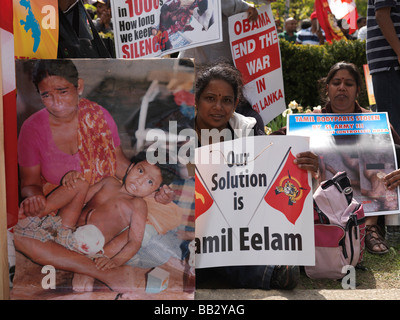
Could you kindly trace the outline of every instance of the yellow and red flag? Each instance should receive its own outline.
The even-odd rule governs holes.
[[[353,0],[315,0],[315,9],[317,13],[318,20],[321,26],[325,32],[327,42],[332,42],[332,40],[339,40],[345,37],[337,25],[336,21],[341,19],[345,19],[349,26],[349,34],[352,34],[357,28],[357,22],[358,14],[355,1]]]
[[[196,172],[195,179],[195,217],[196,219],[210,208],[214,201],[201,181]]]
[[[311,189],[308,183],[308,175],[307,171],[299,169],[294,162],[295,158],[290,151],[285,163],[285,164],[280,173],[273,183],[266,195],[265,195],[264,199],[270,206],[284,214],[288,220],[290,222],[294,225],[302,212],[305,200]]]
[[[346,39],[343,33],[337,24],[335,16],[332,12],[328,2],[328,0],[315,0],[315,10],[317,15],[318,21],[321,27],[325,33],[325,37],[328,42],[332,43],[333,40],[337,40]]]

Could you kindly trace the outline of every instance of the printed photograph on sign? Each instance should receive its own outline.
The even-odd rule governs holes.
[[[351,114],[289,115],[288,122],[288,134],[310,136],[310,148],[320,157],[321,181],[329,179],[339,172],[346,171],[351,181],[355,199],[363,204],[365,215],[397,214],[399,207],[399,200],[398,191],[389,190],[385,187],[383,178],[388,174],[397,169],[396,154],[388,120],[387,113],[369,113],[367,114]]]
[[[157,0],[153,1],[135,0],[116,0],[111,2],[113,22],[115,35],[116,51],[117,58],[132,59],[162,56],[183,50],[195,47],[222,41],[221,17],[220,0]]]
[[[194,235],[194,177],[189,175],[187,167],[178,160],[179,154],[191,138],[188,134],[194,130],[194,96],[193,92],[194,70],[193,61],[177,59],[115,60],[80,59],[64,60],[16,60],[18,130],[18,161],[20,176],[20,195],[19,220],[14,229],[16,256],[16,268],[12,293],[14,299],[193,299],[195,286],[193,241]]]

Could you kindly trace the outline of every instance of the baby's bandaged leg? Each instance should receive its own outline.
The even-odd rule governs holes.
[[[97,253],[104,250],[103,249],[105,243],[105,239],[101,231],[94,225],[90,225],[85,225],[77,228],[73,235],[76,241],[77,250],[82,253],[88,255],[92,255]]]

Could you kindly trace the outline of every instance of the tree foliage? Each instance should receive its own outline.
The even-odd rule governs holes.
[[[365,107],[369,105],[366,91],[364,87],[365,80],[363,69],[363,65],[367,63],[365,51],[365,41],[357,40],[347,41],[343,40],[339,41],[335,41],[331,44],[327,43],[323,45],[314,46],[310,45],[299,45],[290,43],[280,38],[280,46],[286,105],[288,105],[290,101],[295,100],[303,106],[315,106],[323,103],[320,98],[320,88],[318,84],[319,80],[326,76],[330,68],[337,62],[344,61],[354,63],[358,68],[363,78],[362,89],[358,99],[361,105]]]

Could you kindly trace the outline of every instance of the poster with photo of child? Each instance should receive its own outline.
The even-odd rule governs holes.
[[[194,96],[193,92],[194,66],[191,60],[169,59],[124,60],[68,59],[62,60],[16,60],[18,131],[18,163],[20,175],[20,196],[19,221],[13,232],[16,251],[16,270],[11,295],[13,299],[194,299],[194,264],[189,246],[194,236],[194,177],[189,176],[184,159],[179,156],[190,142],[194,124]]]

